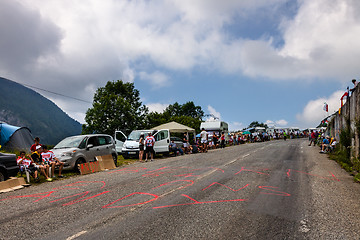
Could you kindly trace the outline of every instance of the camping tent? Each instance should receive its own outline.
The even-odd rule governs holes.
[[[170,132],[177,133],[181,133],[190,132],[195,133],[195,129],[189,127],[178,123],[173,121],[165,124],[160,125],[151,129],[152,130],[158,130],[165,129],[169,129]]]
[[[23,150],[29,153],[29,149],[33,142],[33,138],[31,134],[31,131],[26,127],[19,127],[10,125],[6,123],[0,122],[0,145],[1,145],[3,149],[10,150]]]

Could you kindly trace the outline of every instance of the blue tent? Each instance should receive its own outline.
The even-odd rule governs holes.
[[[7,124],[7,123],[0,122],[0,145],[1,145],[3,149],[10,150],[23,150],[29,152],[29,149],[33,142],[33,138],[31,134],[31,131],[26,127],[19,127]]]

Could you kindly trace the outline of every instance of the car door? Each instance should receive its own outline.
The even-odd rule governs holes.
[[[112,150],[113,146],[112,144],[113,144],[110,136],[105,136],[106,135],[102,136],[98,136],[98,140],[100,152],[101,155],[100,156],[108,155],[112,155]]]
[[[96,136],[92,136],[88,138],[86,146],[85,153],[84,151],[85,158],[87,162],[91,162],[96,160],[95,157],[97,156],[101,156],[101,152],[98,141],[98,137]],[[92,145],[92,147],[89,146]]]
[[[115,143],[115,147],[118,154],[121,154],[122,153],[122,149],[123,145],[127,138],[127,136],[121,131],[115,131],[115,135],[114,137]]]
[[[154,147],[155,152],[158,153],[165,153],[169,152],[170,137],[170,133],[168,129],[163,129],[165,130],[159,130],[154,136],[156,141]]]

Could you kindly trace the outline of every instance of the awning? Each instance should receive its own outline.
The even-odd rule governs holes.
[[[191,132],[195,133],[195,129],[192,128],[179,123],[173,121],[165,124],[160,125],[151,129],[152,130],[158,130],[165,129],[169,129],[170,132],[175,132],[180,133]]]

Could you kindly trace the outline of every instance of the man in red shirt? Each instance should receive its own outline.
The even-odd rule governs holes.
[[[145,162],[147,162],[148,156],[149,152],[150,153],[151,159],[152,162],[153,160],[153,159],[155,152],[153,148],[153,147],[155,143],[155,138],[153,137],[151,132],[149,132],[148,135],[145,140],[146,150],[145,148],[146,156]]]
[[[31,153],[35,152],[36,151],[36,147],[40,145],[40,146],[42,145],[38,142],[40,142],[40,138],[39,137],[35,137],[34,140],[34,144],[30,147]]]
[[[310,141],[309,145],[310,147],[313,142],[315,147],[316,142],[316,135],[314,131],[312,130],[311,129],[310,140]]]

